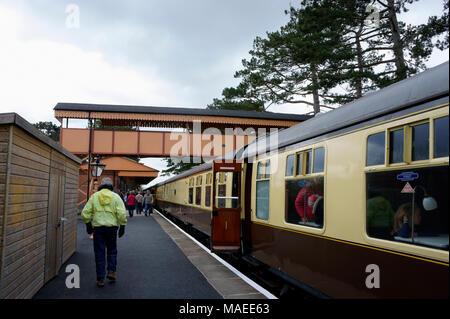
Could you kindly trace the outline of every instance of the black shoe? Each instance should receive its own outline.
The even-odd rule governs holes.
[[[104,287],[104,279],[101,279],[97,280],[97,286],[100,288]]]

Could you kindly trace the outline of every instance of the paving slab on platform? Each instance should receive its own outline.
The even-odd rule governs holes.
[[[104,299],[120,298],[129,299],[223,299],[221,295],[192,263],[189,259],[162,228],[155,218],[142,216],[128,217],[125,235],[117,240],[118,249],[117,282],[111,283],[105,282],[105,287],[99,289],[96,285],[96,278],[93,242],[86,233],[84,224],[79,221],[77,251],[61,268],[58,276],[47,283],[33,298],[40,299],[59,299],[63,298]],[[65,272],[66,266],[70,264],[76,264],[80,269],[80,288],[68,289],[65,284],[66,279],[69,274]],[[193,256],[198,253],[198,249],[192,248],[189,253]],[[181,237],[173,231],[174,236]]]
[[[162,228],[178,246],[191,262],[204,276],[207,280],[217,291],[224,299],[267,299],[267,297],[254,288],[225,266],[198,245],[163,217],[154,212],[153,218],[160,224]]]

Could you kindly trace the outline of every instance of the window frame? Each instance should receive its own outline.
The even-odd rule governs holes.
[[[199,186],[197,186],[193,189],[195,189],[194,195],[195,199],[194,201],[194,205],[198,206],[202,206],[202,201],[203,195],[202,197],[203,189],[201,185]],[[200,203],[197,203],[197,196],[199,190],[200,199]]]
[[[430,118],[430,159],[434,161],[441,161],[447,159],[447,162],[449,157],[448,154],[447,156],[435,157],[435,121],[439,119],[447,117],[448,121],[449,119],[450,121],[449,114],[440,114]]]
[[[416,169],[445,165],[449,164],[449,156],[435,157],[435,151],[434,147],[435,139],[435,130],[434,125],[436,119],[445,118],[449,119],[448,106],[447,108],[431,109],[423,113],[416,114],[410,117],[403,117],[366,129],[365,140],[364,158],[362,164],[362,169],[364,176],[364,188],[366,188],[366,173],[377,172]],[[425,123],[429,123],[429,143],[430,151],[428,160],[411,161],[394,164],[389,164],[389,155],[388,146],[389,138],[388,131],[400,128],[416,126]],[[366,210],[367,192],[367,188],[364,191],[364,228],[362,232],[362,236],[366,242],[372,245],[382,245],[387,248],[393,250],[402,250],[408,253],[418,254],[432,258],[445,259],[445,255],[448,262],[448,251],[444,251],[437,249],[399,241],[393,241],[370,237],[367,232],[367,214]],[[384,165],[366,166],[367,158],[367,140],[368,136],[385,131],[386,143],[385,148],[385,161]],[[407,131],[404,136],[406,140],[404,152],[408,149],[409,156],[412,157],[412,133]]]
[[[268,162],[271,163],[271,158],[267,158],[265,159],[259,160],[256,165],[255,185],[254,190],[255,188],[255,200],[254,204],[255,204],[254,218],[259,221],[269,222],[270,218],[270,206],[271,200],[270,202],[271,186],[271,180],[272,174],[268,174],[268,177],[266,174],[266,166]],[[267,219],[258,217],[257,210],[258,200],[257,195],[257,191],[258,183],[262,183],[260,182],[267,182],[269,186],[268,187],[268,210]],[[261,168],[262,173],[259,178],[258,176],[258,172],[260,166]]]
[[[294,168],[294,176],[286,176],[284,171],[284,181],[283,185],[285,194],[286,192],[286,182],[289,181],[306,180],[316,178],[323,178],[323,197],[324,205],[323,218],[323,222],[321,227],[316,227],[303,223],[299,224],[288,221],[288,214],[286,206],[284,208],[284,212],[283,223],[287,226],[292,227],[299,227],[306,230],[316,233],[322,233],[325,231],[326,223],[325,225],[326,213],[325,202],[326,194],[325,190],[326,186],[327,164],[327,158],[328,150],[325,143],[312,146],[311,145],[293,153],[286,154],[285,159],[287,163],[287,157],[291,155],[295,155]],[[314,173],[314,157],[315,149],[323,148],[324,152],[323,157],[323,171]],[[306,154],[311,151],[310,161],[311,159],[311,172],[306,174]],[[298,172],[298,157],[302,155],[300,172]]]
[[[386,146],[387,150],[386,152],[387,158],[387,166],[391,167],[402,166],[406,164],[407,164],[407,162],[405,156],[408,152],[407,149],[409,148],[407,144],[407,136],[409,135],[407,131],[407,125],[401,125],[403,126],[399,126],[387,129],[387,142]],[[391,154],[392,150],[391,143],[391,133],[397,131],[402,131],[403,133],[403,141],[402,160],[399,162],[391,163]]]
[[[409,143],[410,148],[406,159],[408,164],[409,163],[417,163],[426,162],[432,159],[431,154],[431,126],[430,122],[431,120],[429,117],[428,119],[414,122],[408,125],[409,135],[407,138]],[[413,160],[413,127],[418,126],[424,124],[428,124],[428,157],[427,159],[417,160]]]
[[[370,170],[388,168],[396,168],[411,165],[417,165],[444,161],[448,160],[448,156],[439,157],[435,157],[434,142],[435,144],[434,124],[436,119],[445,118],[450,116],[447,114],[440,114],[438,115],[430,116],[426,118],[416,120],[377,131],[368,133],[365,137],[364,168]],[[385,133],[385,164],[367,165],[368,137],[378,134],[383,132]],[[413,127],[424,124],[428,124],[428,159],[413,160]],[[403,147],[402,162],[390,163],[391,153],[392,153],[391,140],[391,133],[398,130],[403,130]]]
[[[295,176],[296,170],[296,160],[297,158],[295,153],[291,153],[293,154],[287,154],[285,162],[285,166],[284,175],[286,178],[293,177]],[[288,160],[290,157],[294,157],[293,158],[292,175],[287,175],[288,161]]]
[[[364,167],[366,168],[385,167],[387,164],[389,160],[388,147],[388,141],[389,137],[387,133],[387,130],[383,130],[381,131],[380,131],[368,134],[365,139],[365,150]],[[382,164],[378,164],[370,165],[367,164],[368,158],[368,145],[369,137],[382,133],[384,133],[384,159]]]
[[[327,147],[323,144],[312,147],[308,147],[302,150],[293,153],[289,153],[285,155],[285,169],[283,175],[285,179],[297,179],[302,177],[305,178],[317,176],[321,174],[326,174],[327,162],[326,157],[327,159]],[[323,172],[314,172],[314,156],[315,150],[319,149],[322,148],[324,149]],[[294,155],[294,175],[290,176],[286,176],[287,161],[287,157]],[[311,151],[310,161],[311,159],[311,172],[306,174],[306,160],[307,156],[305,154],[309,153]],[[300,173],[298,167],[298,157],[302,155]]]

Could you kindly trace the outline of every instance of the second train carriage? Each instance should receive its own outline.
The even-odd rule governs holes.
[[[211,250],[216,251],[240,251],[243,257],[267,265],[272,272],[301,287],[322,296],[346,298],[434,298],[448,298],[449,222],[448,179],[449,153],[448,62],[440,66],[376,92],[335,110],[285,130],[279,134],[276,152],[268,153],[268,149],[257,147],[259,139],[245,148],[245,157],[231,163],[205,163],[157,185],[158,207],[192,225],[211,237]]]

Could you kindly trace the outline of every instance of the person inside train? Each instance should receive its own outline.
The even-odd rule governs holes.
[[[295,207],[298,214],[302,222],[305,223],[310,222],[308,221],[314,222],[316,217],[313,210],[315,202],[321,197],[323,197],[323,180],[318,178],[308,182],[299,192],[296,198],[295,203]]]
[[[384,239],[392,239],[392,231],[394,223],[394,217],[395,213],[390,202],[383,196],[374,192],[369,192],[369,198],[367,201],[367,227],[368,235],[372,237]]]
[[[394,224],[392,234],[400,237],[407,238],[411,237],[412,225],[412,206],[411,202],[400,205],[395,214],[394,220]],[[414,226],[415,230],[413,236],[413,237],[417,237],[420,226],[421,220],[421,211],[419,207],[415,204],[414,211]]]
[[[437,222],[433,220],[432,211],[423,210],[416,204],[414,208],[414,233],[413,237],[417,237],[422,236],[431,237],[438,236],[438,232],[436,229]],[[393,234],[400,237],[407,238],[411,238],[412,222],[412,204],[409,202],[401,205],[398,209],[395,215]],[[430,220],[431,218],[431,222],[426,220]]]

